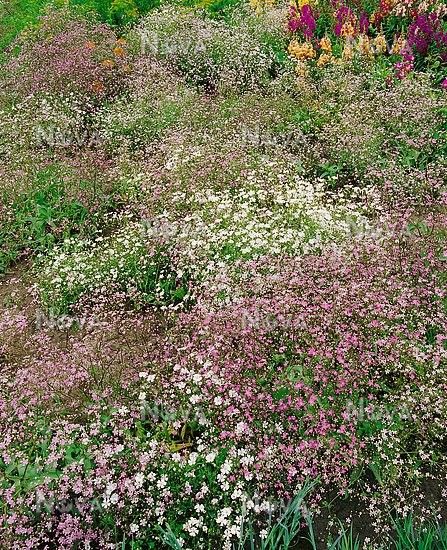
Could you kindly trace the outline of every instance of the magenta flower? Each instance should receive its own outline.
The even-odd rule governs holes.
[[[299,19],[295,18],[291,18],[288,23],[288,27],[291,32],[296,32],[300,25]]]
[[[438,16],[433,13],[428,14],[420,14],[410,26],[408,30],[408,44],[420,54],[425,56],[428,52],[428,48],[439,34],[440,24]]]
[[[302,32],[307,39],[311,39],[313,36],[316,29],[316,23],[312,9],[309,5],[304,5],[301,10],[300,24]]]
[[[348,6],[342,6],[338,8],[336,15],[337,22],[334,26],[334,32],[336,36],[340,36],[343,26],[346,22],[354,20],[354,15],[352,11]]]
[[[359,21],[360,32],[364,34],[367,34],[369,27],[369,18],[367,13],[366,12],[362,12],[360,16]]]

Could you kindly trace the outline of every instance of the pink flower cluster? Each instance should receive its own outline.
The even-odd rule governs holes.
[[[198,505],[184,489],[199,475],[187,476],[193,464],[210,465],[215,480],[206,490],[208,506],[223,505],[228,491],[256,494],[262,499],[289,499],[307,478],[320,478],[322,486],[346,490],[352,472],[370,462],[376,427],[371,440],[360,432],[366,420],[354,411],[357,404],[367,402],[369,410],[396,405],[406,410],[403,434],[412,433],[426,450],[441,449],[446,410],[439,409],[447,387],[445,371],[447,316],[444,306],[447,294],[443,280],[445,256],[432,232],[422,236],[391,238],[380,245],[364,236],[343,247],[315,256],[279,260],[267,257],[248,265],[236,300],[215,310],[205,296],[167,332],[161,354],[155,350],[143,360],[150,365],[141,382],[133,381],[118,397],[106,392],[76,418],[48,420],[48,426],[35,433],[35,443],[43,454],[35,475],[39,482],[22,497],[5,486],[1,496],[8,502],[9,512],[3,518],[4,537],[27,538],[35,545],[54,540],[64,549],[81,540],[109,545],[112,535],[104,521],[104,508],[123,531],[151,529],[160,518],[193,513],[189,507]],[[16,384],[19,394],[10,399],[4,396],[1,407],[2,431],[1,460],[13,470],[26,460],[20,449],[36,426],[39,407],[28,384]],[[190,411],[186,417],[175,413],[166,426],[172,436],[162,436],[162,420],[142,415],[139,403],[159,403],[171,411]],[[69,381],[70,357],[65,354],[53,368]],[[94,369],[77,380],[84,392],[101,372]],[[31,519],[20,511],[24,505],[35,511],[40,497],[48,505]],[[60,513],[61,503],[74,501],[81,516],[70,509]],[[28,380],[32,364],[18,371],[16,380]],[[437,407],[423,406],[423,424],[418,407],[428,396]],[[433,228],[445,227],[446,220],[439,216],[430,220]],[[394,420],[392,414],[378,433],[387,434]],[[70,352],[86,359],[90,352],[77,347]],[[54,386],[54,398],[61,394],[61,387]],[[213,463],[221,452],[220,466]]]
[[[41,20],[33,40],[26,39],[17,41],[21,52],[7,64],[6,71],[7,85],[10,92],[15,90],[19,95],[24,96],[41,91],[66,94],[72,92],[93,98],[116,94],[124,84],[126,72],[129,68],[129,60],[125,49],[111,28],[103,24],[96,24],[83,18],[74,18],[71,12],[61,10],[51,12]]]

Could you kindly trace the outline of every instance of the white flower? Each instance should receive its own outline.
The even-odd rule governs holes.
[[[237,423],[235,431],[236,435],[242,435],[246,429],[246,423],[242,421]]]
[[[188,462],[189,465],[194,465],[197,459],[198,455],[196,452],[192,452],[189,457]]]
[[[144,474],[140,472],[135,475],[135,483],[136,487],[140,487],[143,485],[144,481]]]
[[[196,403],[200,402],[200,396],[198,395],[192,395],[189,399],[189,401],[193,404],[198,404]]]
[[[215,452],[209,452],[205,457],[205,459],[207,463],[213,463],[217,455]]]
[[[223,526],[227,526],[229,523],[229,519],[228,519],[232,512],[232,508],[228,507],[224,507],[218,514],[216,518],[216,523],[219,525]]]
[[[231,463],[227,460],[222,464],[221,469],[221,474],[224,476],[231,472]]]
[[[162,489],[166,487],[167,483],[167,476],[162,476],[160,480],[157,483],[157,487],[160,489]]]
[[[203,513],[205,512],[205,508],[203,504],[196,504],[194,508],[195,510],[198,514]]]
[[[107,484],[106,489],[105,491],[107,495],[110,495],[117,488],[117,484],[115,482],[111,482]]]

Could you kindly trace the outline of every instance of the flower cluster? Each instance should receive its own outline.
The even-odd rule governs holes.
[[[396,522],[413,520],[411,537],[431,537],[436,548],[444,530],[424,530],[425,518],[446,519],[447,333],[447,134],[445,98],[445,10],[438,0],[298,1],[292,5],[287,29],[287,7],[260,0],[246,6],[229,1],[155,7],[131,27],[115,26],[137,18],[137,8],[128,0],[112,3],[110,23],[101,23],[87,10],[53,6],[4,53],[0,98],[0,537],[6,548],[195,550],[256,548],[274,550],[303,546],[313,519],[322,548],[335,537],[341,521],[352,518],[352,546],[372,550],[402,545],[390,542]]]
[[[172,302],[176,304],[187,297],[187,277],[184,272],[172,270],[168,256],[163,249],[158,247],[156,242],[150,243],[145,240],[143,228],[140,224],[130,222],[118,231],[109,236],[99,234],[91,240],[68,239],[48,254],[39,266],[37,286],[41,302],[49,309],[58,313],[65,313],[74,304],[87,295],[101,295],[115,293],[123,293],[139,308],[146,303],[161,305]]]
[[[216,89],[229,91],[253,89],[268,82],[271,72],[276,68],[276,54],[270,45],[261,42],[244,20],[236,20],[233,28],[220,22],[198,18],[191,13],[182,12],[168,6],[150,15],[143,20],[134,39],[143,54],[153,56],[176,68],[190,82],[207,91],[212,91]]]
[[[447,32],[443,23],[445,8],[442,2],[435,1],[396,2],[384,0],[377,2],[359,2],[354,6],[347,2],[331,2],[325,1],[316,3],[302,2],[298,5],[292,0],[290,7],[288,28],[290,32],[305,40],[315,50],[315,54],[306,58],[313,59],[321,52],[321,61],[315,65],[320,68],[327,64],[327,51],[322,48],[319,42],[326,35],[333,38],[335,48],[332,52],[339,61],[352,62],[354,57],[353,50],[357,50],[361,59],[374,60],[381,66],[395,67],[395,76],[401,80],[414,70],[426,67],[438,74],[437,80],[441,82],[447,73]],[[397,19],[401,30],[395,33]],[[301,58],[289,50],[297,59]]]
[[[8,61],[3,81],[10,91],[14,91],[21,97],[41,91],[55,93],[71,91],[84,97],[95,99],[99,97],[114,95],[124,83],[125,77],[130,70],[130,61],[125,40],[119,39],[111,29],[105,25],[87,21],[81,17],[73,16],[70,9],[58,11],[50,11],[40,22],[37,28],[31,36],[26,35],[18,40],[19,54]]]

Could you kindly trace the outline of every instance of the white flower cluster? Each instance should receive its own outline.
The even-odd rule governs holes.
[[[180,11],[175,6],[168,6],[150,15],[140,24],[139,33],[142,54],[153,56],[177,67],[188,80],[201,87],[225,90],[238,90],[253,89],[266,82],[271,78],[269,72],[275,64],[275,56],[273,50],[264,45],[247,29],[242,26],[232,27],[220,21],[204,20],[190,12]]]
[[[355,204],[345,201],[330,200],[324,190],[322,181],[310,182],[299,177],[281,173],[269,175],[263,180],[258,179],[259,174],[248,175],[246,185],[233,189],[216,190],[207,188],[191,192],[177,192],[172,199],[173,204],[182,204],[189,213],[180,220],[175,219],[175,213],[166,211],[159,215],[153,226],[163,230],[164,236],[174,241],[183,266],[202,271],[210,271],[220,262],[230,262],[241,259],[251,259],[263,255],[297,255],[318,251],[326,242],[336,241],[350,234],[353,221],[360,226],[366,224],[366,220]]]
[[[136,302],[149,300],[154,303],[163,303],[165,298],[162,281],[173,277],[174,282],[177,276],[171,272],[162,256],[158,253],[155,246],[148,245],[143,238],[141,223],[129,222],[123,228],[109,236],[100,235],[91,240],[69,239],[65,240],[61,247],[57,248],[47,255],[39,267],[38,282],[38,290],[43,304],[52,309],[62,311],[66,310],[83,296],[100,294],[105,296],[112,291],[122,292]]]
[[[7,158],[16,154],[19,148],[21,154],[25,154],[27,149],[30,151],[49,148],[54,149],[64,149],[95,145],[98,143],[99,137],[86,124],[86,115],[92,107],[86,100],[82,102],[73,94],[69,93],[64,96],[45,93],[31,95],[7,109],[0,111],[0,155]]]

